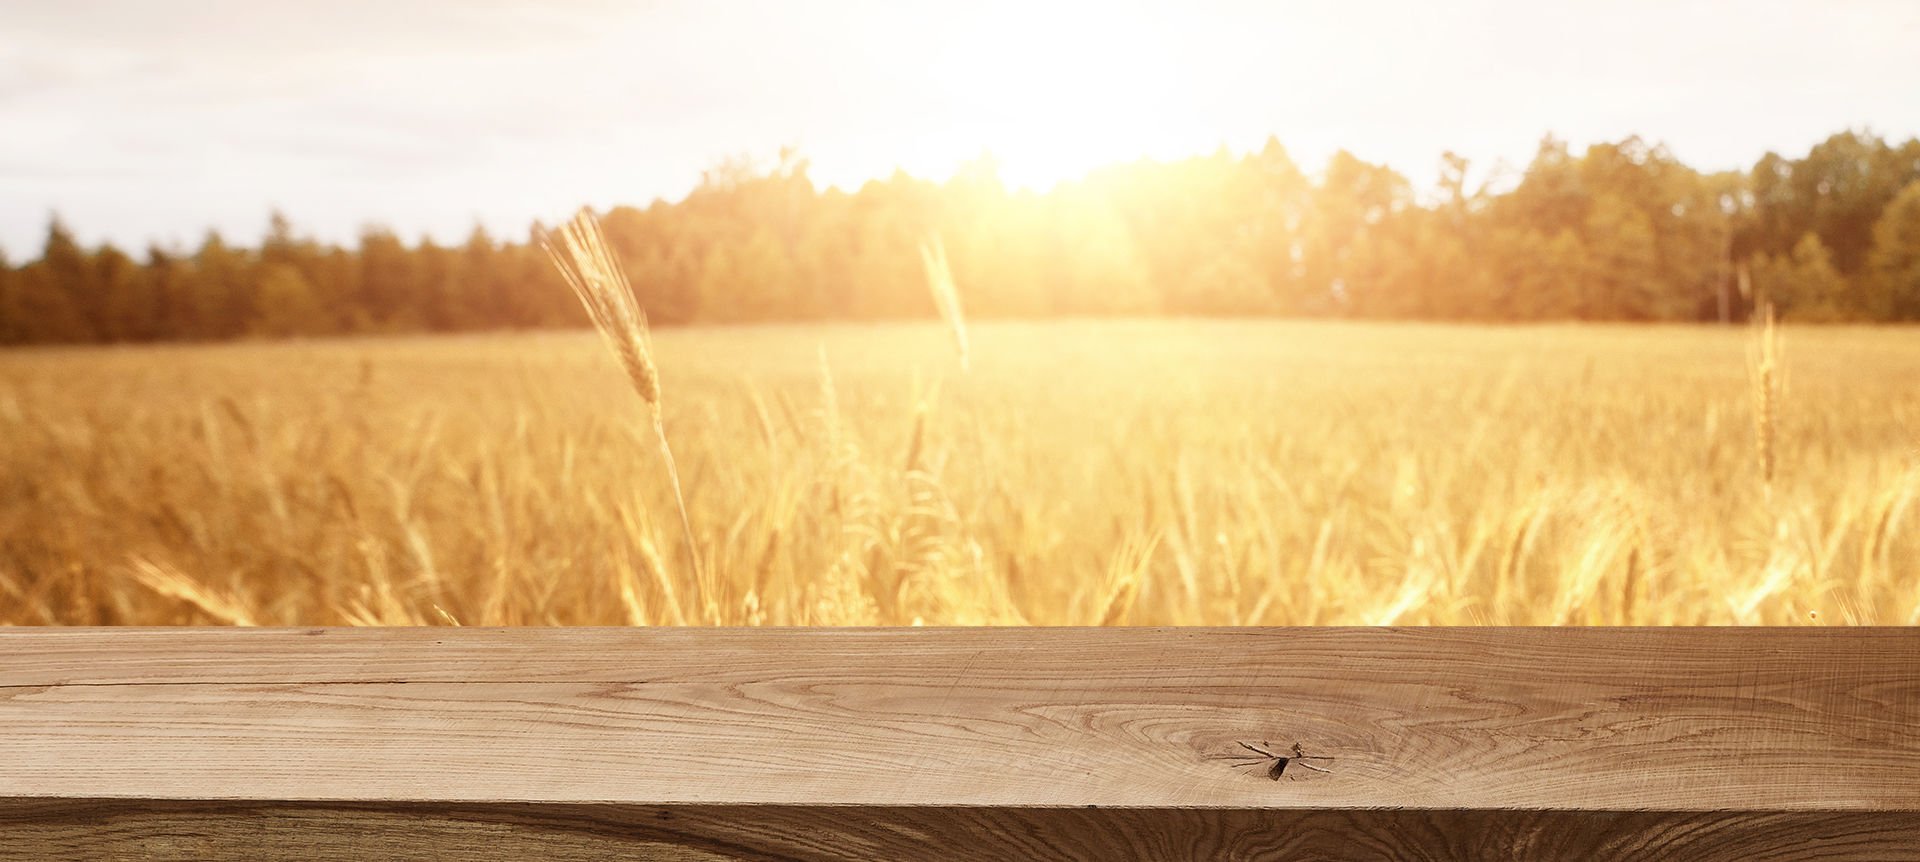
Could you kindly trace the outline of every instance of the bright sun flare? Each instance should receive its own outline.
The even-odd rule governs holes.
[[[999,8],[958,25],[962,32],[942,40],[953,48],[935,59],[935,103],[950,126],[953,145],[991,151],[1000,165],[1002,177],[1011,185],[1041,188],[1082,176],[1093,168],[1146,155],[1176,155],[1185,141],[1177,123],[1168,123],[1168,111],[1181,87],[1179,46],[1149,13],[1136,9],[1104,9],[1096,16],[1073,10],[1024,6]]]

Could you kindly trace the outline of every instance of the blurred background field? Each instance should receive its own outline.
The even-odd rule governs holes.
[[[0,617],[3,624],[1644,624],[1920,623],[1920,331],[1897,327],[1787,327],[1772,441],[1774,479],[1764,478],[1752,388],[1751,332],[1739,327],[1107,320],[976,324],[966,373],[938,323],[697,327],[656,332],[667,431],[679,460],[705,571],[690,566],[642,404],[592,335],[551,333],[208,345],[22,349],[0,353]]]

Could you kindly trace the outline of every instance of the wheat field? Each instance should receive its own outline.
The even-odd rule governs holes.
[[[1892,328],[1783,328],[1783,349],[1759,396],[1754,332],[1746,328],[1444,325],[1122,320],[974,325],[965,371],[942,324],[798,325],[657,331],[662,427],[678,459],[698,565],[690,558],[647,408],[590,333],[0,352],[0,622],[16,624],[1920,624],[1920,331]]]

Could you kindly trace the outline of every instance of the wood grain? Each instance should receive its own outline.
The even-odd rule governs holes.
[[[484,858],[487,847],[540,847],[505,857],[710,859],[1920,858],[1920,629],[1336,629],[0,629],[0,852],[35,845],[54,858],[236,858],[218,842],[313,833],[312,852],[277,857],[253,845],[251,858]],[[1297,742],[1331,771],[1274,780],[1221,759],[1247,743],[1285,748]],[[173,854],[151,850],[155,836],[210,841]]]
[[[1468,811],[1262,811],[1239,809],[1019,809],[922,807],[662,806],[521,804],[162,802],[96,801],[0,802],[0,859],[69,860],[187,860],[229,862],[550,860],[556,862],[615,859],[672,862],[931,860],[946,862],[1184,860],[1428,862],[1467,860],[1633,860],[1637,862],[1775,862],[1913,860],[1920,837],[1920,816],[1912,813],[1755,813]]]

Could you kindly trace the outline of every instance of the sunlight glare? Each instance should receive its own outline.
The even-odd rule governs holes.
[[[935,62],[936,102],[942,106],[956,146],[993,152],[1009,185],[1045,189],[1060,181],[1077,178],[1097,166],[1148,155],[1175,155],[1188,148],[1179,123],[1169,122],[1184,82],[1179,46],[1167,28],[1146,10],[1118,5],[1095,10],[995,4],[965,22],[964,32],[944,43],[958,47]]]

